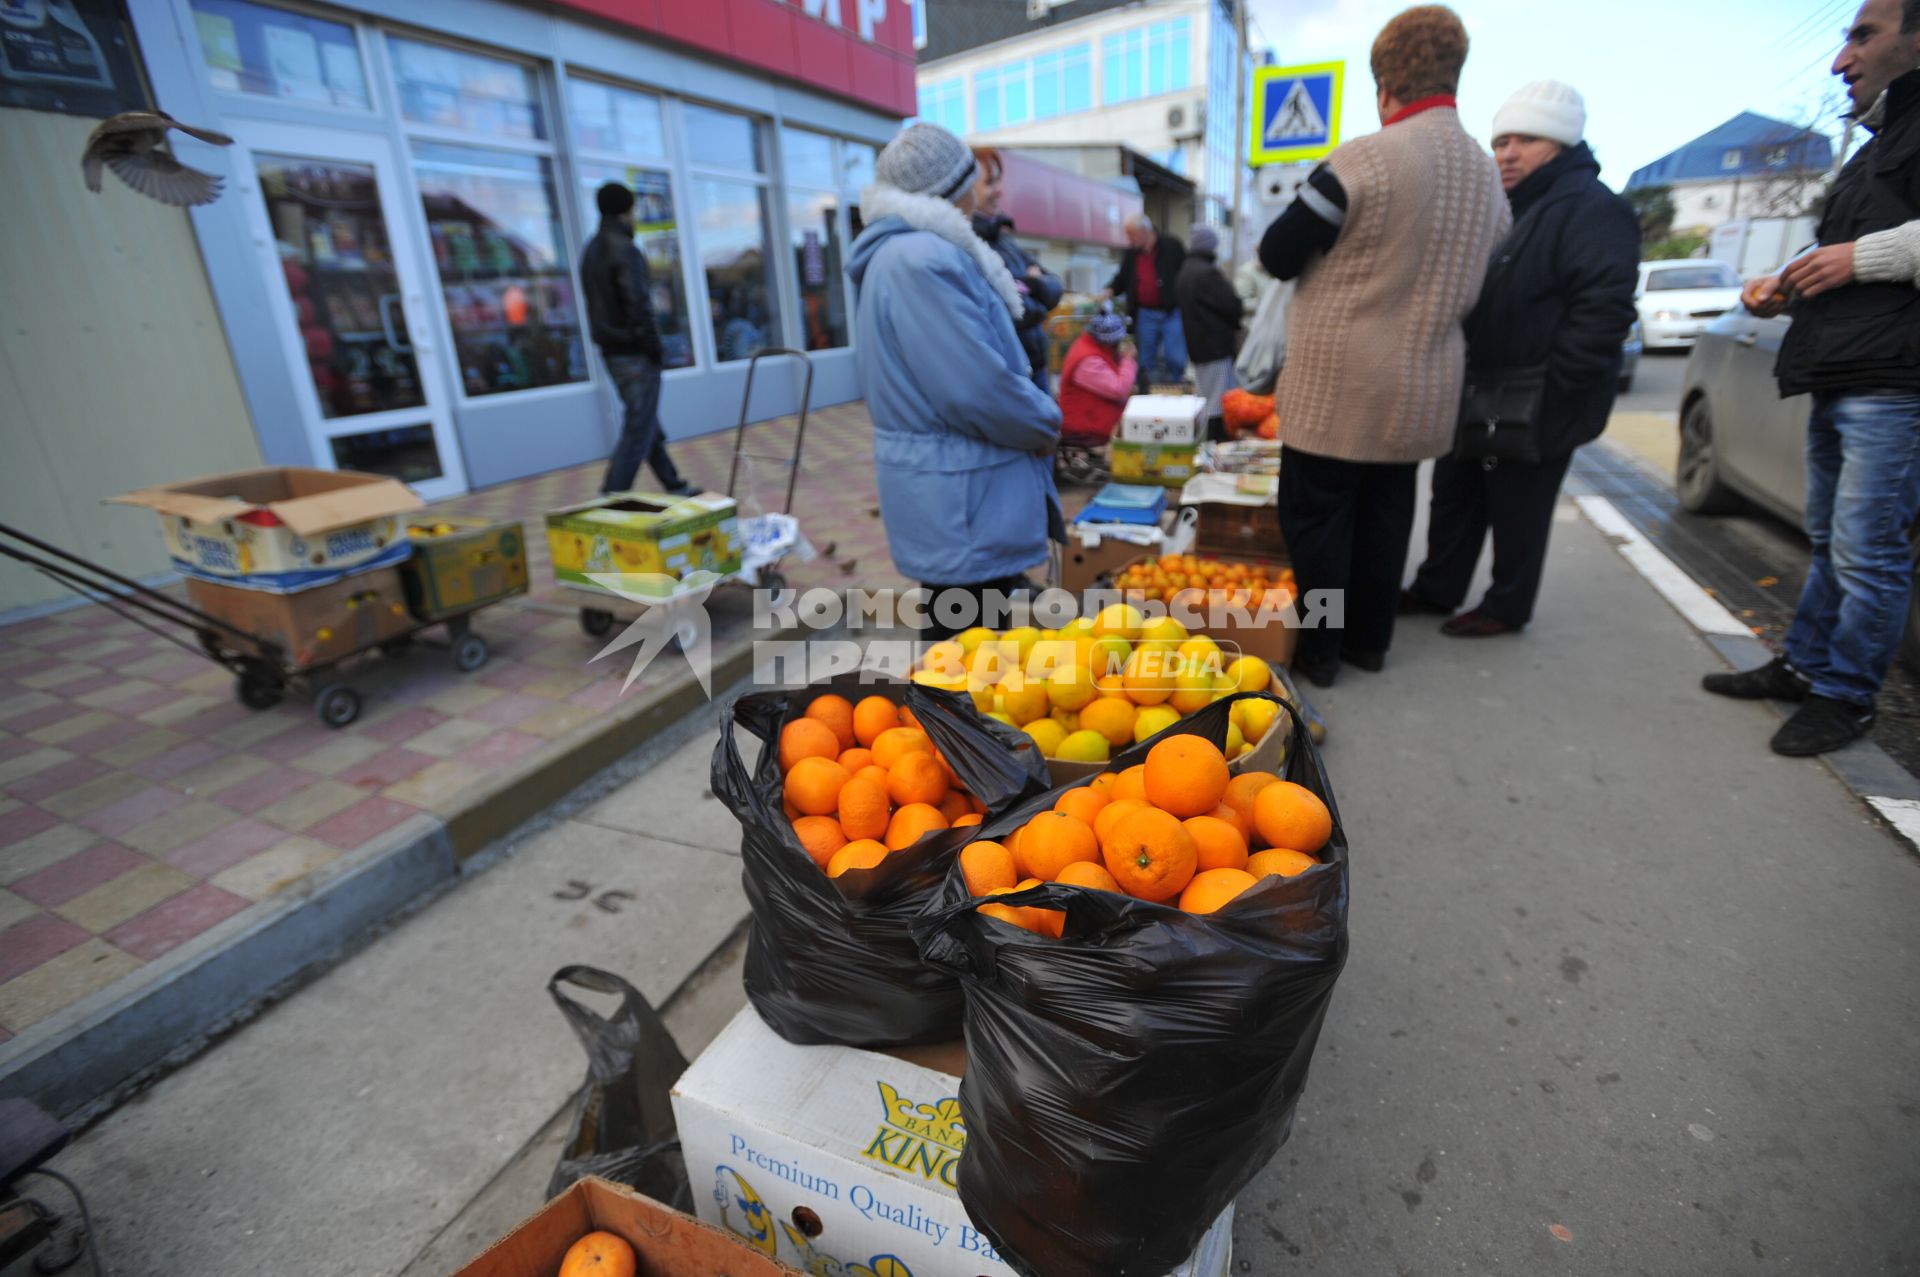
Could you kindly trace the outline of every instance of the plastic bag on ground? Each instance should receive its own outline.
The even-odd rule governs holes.
[[[886,857],[878,866],[829,879],[801,846],[782,808],[782,779],[776,744],[782,728],[820,695],[839,694],[854,702],[877,694],[909,707],[967,788],[994,812],[1046,788],[1045,761],[1027,736],[979,715],[965,695],[849,673],[806,688],[744,695],[721,709],[721,737],[714,754],[712,789],[742,823],[743,881],[753,915],[743,976],[748,997],[768,1025],[791,1043],[890,1046],[950,1041],[961,1035],[961,997],[954,976],[923,963],[908,929],[945,883],[959,850],[979,829],[971,827],[938,832]],[[763,743],[757,765],[750,773],[735,740],[735,724]]]
[[[597,1176],[629,1186],[679,1210],[692,1211],[692,1200],[669,1095],[688,1064],[657,1012],[637,989],[616,974],[577,964],[558,970],[549,982],[548,991],[587,1052],[589,1069],[566,1144],[547,1191],[549,1200],[581,1178]],[[620,997],[620,1004],[611,1017],[603,1017],[563,992],[563,984]]]
[[[1010,1266],[1027,1277],[1162,1277],[1184,1261],[1211,1223],[1287,1140],[1323,1019],[1347,952],[1348,846],[1320,756],[1292,710],[1285,776],[1321,796],[1334,815],[1334,833],[1317,866],[1294,878],[1269,877],[1214,914],[1201,916],[1121,895],[1055,884],[997,898],[1004,903],[1065,909],[1064,937],[1053,940],[977,914],[958,872],[915,930],[927,961],[959,977],[965,990],[967,1066],[958,1097],[968,1136],[957,1189],[970,1217]],[[1244,694],[1216,702],[1114,760],[1114,771],[1143,761],[1150,746],[1173,734],[1194,733],[1224,745],[1230,705]],[[1053,803],[1057,789],[985,823],[984,838],[1004,836]]]

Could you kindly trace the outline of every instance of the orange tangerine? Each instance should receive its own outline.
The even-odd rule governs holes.
[[[921,803],[937,806],[948,796],[950,785],[947,775],[931,754],[915,750],[903,754],[888,769],[888,795],[895,803],[901,805]]]
[[[1128,798],[1146,801],[1148,797],[1144,781],[1146,768],[1143,764],[1127,768],[1119,774],[1115,782],[1111,796],[1114,799]]]
[[[854,709],[854,727],[856,739],[860,745],[870,748],[875,740],[881,733],[899,726],[898,707],[890,700],[878,694],[863,698]]]
[[[1101,890],[1117,894],[1123,894],[1119,885],[1110,873],[1099,863],[1087,861],[1071,863],[1063,869],[1055,881],[1059,883]]]
[[[1246,869],[1257,879],[1273,875],[1292,877],[1304,872],[1320,863],[1312,857],[1300,852],[1276,847],[1256,853],[1249,858]]]
[[[783,798],[802,814],[818,816],[830,815],[837,809],[839,793],[851,778],[845,769],[830,758],[812,756],[802,758],[787,772],[783,784]]]
[[[854,727],[854,707],[848,699],[836,694],[826,694],[815,698],[806,708],[805,717],[821,722],[833,731],[842,750],[852,748],[857,740]]]
[[[1253,819],[1256,830],[1268,846],[1293,850],[1310,854],[1317,852],[1326,845],[1333,831],[1331,814],[1325,803],[1311,791],[1293,782],[1279,781],[1260,790],[1255,799]]]
[[[1211,815],[1190,817],[1181,823],[1195,842],[1197,869],[1202,872],[1218,868],[1244,869],[1249,855],[1246,840],[1233,823]]]
[[[786,724],[780,733],[779,758],[782,772],[790,772],[801,759],[811,757],[835,760],[842,751],[838,738],[829,726],[812,718],[800,717]]]
[[[1012,854],[1001,843],[985,840],[978,840],[967,845],[960,854],[959,863],[969,894],[977,896],[999,889],[1008,889],[1014,886],[1019,877]]]
[[[881,733],[870,746],[876,764],[891,770],[901,757],[911,752],[919,752],[927,754],[930,760],[933,752],[932,742],[924,733],[915,728],[895,727]]]
[[[875,840],[856,840],[845,845],[831,858],[826,868],[829,877],[836,878],[853,869],[870,869],[881,863],[889,853],[887,847]]]
[[[884,837],[892,810],[886,787],[886,774],[877,768],[871,768],[850,780],[841,790],[838,797],[838,814],[841,827],[849,839],[879,839]]]
[[[831,859],[849,840],[837,821],[828,816],[803,816],[793,822],[793,829],[802,846],[819,867],[825,868]]]
[[[1197,816],[1209,812],[1223,801],[1230,779],[1226,758],[1220,749],[1198,735],[1182,734],[1166,738],[1152,748],[1144,765],[1144,786],[1148,800],[1155,806],[1182,818]]]
[[[1066,865],[1079,861],[1096,861],[1100,855],[1099,843],[1091,827],[1076,817],[1055,811],[1037,814],[1023,829],[1017,847],[1013,849],[1017,865],[1024,876],[1051,882]]]
[[[1144,799],[1115,798],[1096,814],[1094,825],[1095,836],[1103,845],[1110,834],[1115,822],[1129,811],[1146,808]]]
[[[1256,884],[1256,878],[1243,870],[1231,868],[1214,868],[1197,873],[1180,894],[1179,907],[1188,913],[1211,914]]]
[[[901,807],[893,814],[886,832],[886,846],[891,850],[899,850],[911,845],[927,834],[948,828],[947,820],[936,807],[922,803],[913,803]]]
[[[1196,873],[1197,853],[1192,837],[1175,816],[1159,809],[1144,806],[1121,815],[1112,825],[1110,836],[1102,841],[1103,859],[1108,870],[1126,893],[1145,900],[1161,903],[1180,895]]]
[[[1089,786],[1083,786],[1065,791],[1056,801],[1053,810],[1078,818],[1091,828],[1098,814],[1109,802],[1107,796]]]

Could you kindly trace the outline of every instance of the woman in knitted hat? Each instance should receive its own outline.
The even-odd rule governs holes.
[[[1639,221],[1628,202],[1599,183],[1599,164],[1583,140],[1586,112],[1580,93],[1565,84],[1543,80],[1519,88],[1493,117],[1493,151],[1515,220],[1514,231],[1500,250],[1467,328],[1470,376],[1497,379],[1503,371],[1546,368],[1546,390],[1536,417],[1539,463],[1503,461],[1489,470],[1477,461],[1442,458],[1433,467],[1427,558],[1401,602],[1402,613],[1448,614],[1463,603],[1489,529],[1495,546],[1491,585],[1478,606],[1445,622],[1441,632],[1457,637],[1489,637],[1518,630],[1530,621],[1542,575],[1554,506],[1573,451],[1604,431],[1615,397],[1624,341],[1634,320],[1640,241]]]
[[[1382,129],[1339,146],[1267,231],[1260,246],[1261,261],[1277,279],[1301,281],[1291,306],[1287,357],[1275,391],[1282,444],[1279,516],[1304,599],[1323,591],[1344,592],[1344,630],[1303,629],[1296,647],[1295,668],[1318,686],[1332,685],[1342,660],[1366,670],[1380,670],[1392,638],[1415,507],[1417,465],[1451,450],[1466,364],[1462,324],[1478,299],[1488,262],[1510,219],[1494,164],[1460,125],[1454,98],[1468,50],[1467,33],[1451,9],[1428,4],[1407,10],[1388,23],[1373,45],[1371,62]]]
[[[1121,350],[1127,331],[1127,320],[1108,305],[1089,322],[1085,330],[1070,347],[1062,362],[1060,394],[1063,443],[1085,448],[1106,446],[1134,391],[1138,368],[1135,358]]]
[[[1048,559],[1050,535],[1064,539],[1050,461],[1060,433],[1060,406],[1035,385],[1014,324],[1025,302],[1002,258],[976,236],[969,223],[978,165],[973,153],[949,131],[924,121],[903,131],[882,151],[860,205],[867,225],[850,249],[847,271],[858,291],[855,327],[859,377],[874,427],[875,464],[883,520],[895,566],[930,591],[931,633],[941,636],[971,626],[961,594],[979,603],[1029,588],[1024,573]],[[961,611],[938,606],[948,590]]]

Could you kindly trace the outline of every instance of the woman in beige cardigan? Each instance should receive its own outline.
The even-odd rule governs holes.
[[[1288,354],[1276,391],[1282,442],[1279,517],[1301,591],[1343,591],[1344,629],[1308,629],[1300,635],[1294,666],[1317,686],[1331,686],[1341,661],[1377,672],[1390,646],[1414,514],[1417,463],[1449,452],[1457,419],[1466,359],[1462,324],[1478,298],[1491,255],[1511,223],[1496,166],[1459,122],[1454,97],[1468,50],[1467,33],[1451,9],[1429,4],[1407,10],[1388,23],[1373,44],[1371,58],[1382,130],[1339,146],[1262,238],[1261,263],[1279,280],[1300,280],[1290,314]]]

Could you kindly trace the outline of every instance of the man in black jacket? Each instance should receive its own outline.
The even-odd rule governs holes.
[[[1920,215],[1920,20],[1920,0],[1869,0],[1861,6],[1832,69],[1846,80],[1855,118],[1875,135],[1845,167],[1830,192],[1815,249],[1775,276],[1748,284],[1742,300],[1757,315],[1794,315],[1774,368],[1782,395],[1812,394],[1806,449],[1808,494],[1804,519],[1813,554],[1784,654],[1758,669],[1705,677],[1706,691],[1739,698],[1798,701],[1801,706],[1771,739],[1775,753],[1806,757],[1839,748],[1864,734],[1874,723],[1874,701],[1905,625],[1912,570],[1909,530],[1920,516],[1920,289],[1875,268],[1874,246]]]
[[[633,239],[635,194],[622,183],[608,182],[597,191],[596,202],[601,215],[600,225],[581,256],[581,281],[591,337],[598,346],[623,406],[622,429],[602,482],[602,492],[630,491],[642,460],[646,461],[667,493],[684,494],[693,490],[677,471],[667,451],[658,411],[661,390],[662,346],[652,308],[648,267]]]
[[[1130,316],[1139,354],[1139,378],[1142,388],[1157,381],[1163,383],[1183,380],[1188,358],[1175,290],[1186,252],[1178,239],[1158,234],[1147,215],[1137,214],[1128,219],[1125,228],[1130,246],[1123,255],[1119,269],[1108,285],[1102,299],[1122,298]]]
[[[1402,613],[1449,613],[1464,600],[1489,529],[1494,543],[1493,581],[1478,607],[1447,620],[1441,631],[1453,637],[1489,637],[1518,630],[1530,622],[1544,567],[1553,511],[1573,451],[1604,431],[1614,401],[1625,339],[1635,318],[1634,295],[1640,249],[1638,218],[1626,201],[1599,183],[1599,164],[1583,140],[1586,110],[1576,89],[1543,80],[1518,89],[1494,116],[1493,152],[1516,222],[1496,254],[1480,299],[1467,321],[1469,381],[1504,379],[1544,367],[1545,389],[1536,418],[1538,463],[1502,461],[1493,467],[1448,457],[1434,462],[1427,557],[1401,601]]]
[[[1220,442],[1227,438],[1221,403],[1222,395],[1235,384],[1233,363],[1239,338],[1239,326],[1244,313],[1244,303],[1217,263],[1218,232],[1212,227],[1204,225],[1193,228],[1190,248],[1178,276],[1175,289],[1189,356],[1194,366],[1197,390],[1207,401],[1209,438]]]

